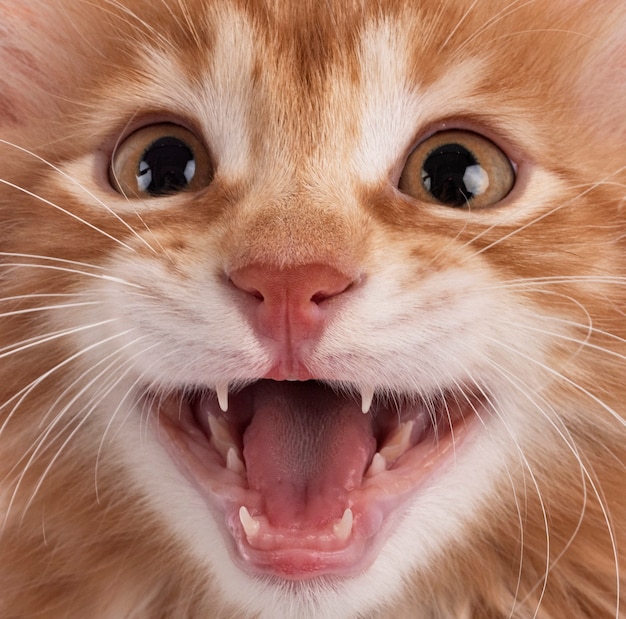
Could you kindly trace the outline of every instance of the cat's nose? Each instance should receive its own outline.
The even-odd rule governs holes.
[[[230,280],[235,287],[244,293],[243,300],[247,316],[257,333],[281,344],[297,346],[305,342],[317,339],[320,335],[341,298],[356,282],[356,278],[332,266],[321,264],[310,264],[286,268],[270,267],[258,264],[251,264],[233,271],[229,274]]]

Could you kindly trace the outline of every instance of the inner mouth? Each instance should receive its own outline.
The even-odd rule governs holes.
[[[319,381],[283,382],[261,379],[229,395],[225,386],[209,389],[185,389],[167,396],[150,395],[150,407],[157,413],[165,447],[209,505],[223,520],[235,560],[249,572],[301,579],[325,575],[353,575],[369,566],[407,504],[449,459],[447,455],[457,448],[484,405],[484,397],[469,389],[443,390],[430,396],[381,392]]]

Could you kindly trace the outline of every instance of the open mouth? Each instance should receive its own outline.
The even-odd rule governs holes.
[[[485,407],[485,397],[463,387],[427,397],[402,394],[380,394],[370,390],[352,389],[314,380],[298,382],[259,380],[230,395],[226,390],[189,389],[165,396],[152,393],[147,402],[159,421],[160,438],[168,452],[214,512],[223,520],[235,561],[249,573],[301,580],[321,576],[352,576],[368,568],[408,504],[445,464],[453,461],[453,455]]]

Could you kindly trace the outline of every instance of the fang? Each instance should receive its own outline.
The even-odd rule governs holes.
[[[370,410],[374,394],[374,389],[371,387],[362,387],[361,390],[361,396],[362,402],[361,409],[364,414],[367,414]]]
[[[336,537],[341,541],[346,541],[350,536],[352,531],[353,523],[353,513],[351,509],[347,508],[344,513],[340,521],[333,525],[333,532]]]
[[[228,408],[228,383],[219,383],[215,385],[215,390],[220,408],[223,412],[227,412]]]
[[[251,516],[249,512],[245,506],[241,506],[239,512],[239,518],[245,533],[248,538],[254,538],[259,533],[260,527],[260,522]]]

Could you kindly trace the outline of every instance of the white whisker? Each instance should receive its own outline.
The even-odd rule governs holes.
[[[117,317],[93,323],[70,328],[48,333],[23,340],[0,349],[0,359],[4,358],[31,348],[65,337],[77,334],[83,331],[100,327],[118,321]],[[0,405],[0,410],[2,409],[4,405]]]
[[[550,561],[549,571],[560,561],[574,541],[583,523],[587,498],[587,482],[590,485],[597,500],[607,526],[607,530],[610,537],[616,570],[617,603],[619,608],[620,590],[619,567],[619,558],[615,536],[608,513],[606,503],[587,465],[583,462],[582,457],[576,444],[556,410],[543,397],[536,395],[541,399],[543,406],[531,395],[532,391],[520,383],[519,378],[495,363],[491,363],[491,367],[508,381],[508,383],[534,407],[557,433],[577,461],[583,476],[581,486],[583,495],[581,512],[574,530],[570,535],[569,539],[555,558]],[[522,600],[522,604],[529,598],[533,591],[533,588],[527,594],[526,599]],[[547,414],[546,408],[551,411],[552,415]]]
[[[536,2],[538,0],[528,0],[524,1],[520,0],[512,0],[511,2],[495,13],[486,20],[481,27],[474,31],[463,43],[458,45],[455,51],[455,55],[462,55],[465,47],[471,43],[476,38],[482,35],[486,31],[494,26],[499,22],[510,15],[522,9],[526,6],[530,5]],[[463,16],[463,20],[465,20],[469,12],[469,11]],[[449,38],[445,41],[449,42]]]
[[[67,414],[76,403],[100,380],[114,367],[117,371],[120,366],[116,365],[119,357],[126,348],[133,346],[145,338],[143,336],[127,342],[112,353],[106,356],[85,371],[69,385],[65,389],[57,398],[50,408],[50,412],[61,402],[64,396],[70,392],[75,385],[81,385],[81,387],[48,424],[31,451],[29,459],[23,467],[22,472],[14,489],[14,495],[18,492],[23,476],[37,458],[53,447],[56,438],[51,438],[51,434],[65,418]],[[96,408],[102,389],[101,387],[90,399],[81,411],[71,415],[67,422],[79,421],[63,441],[49,461],[24,508],[25,513],[31,504],[48,474],[69,443],[91,416]],[[84,382],[89,373],[105,362],[110,363],[90,380]],[[62,438],[61,433],[66,427],[62,427],[57,437]],[[132,362],[127,359],[122,366]],[[106,393],[115,387],[115,382]],[[95,404],[91,404],[95,399]]]
[[[37,200],[42,203],[52,207],[57,210],[65,214],[113,241],[128,250],[134,253],[136,251],[132,247],[91,223],[72,212],[37,194],[25,188],[4,179],[0,178],[0,183],[19,191]]]
[[[553,377],[571,386],[597,404],[622,426],[626,427],[626,419],[622,418],[618,412],[588,390],[557,370],[517,349],[501,341],[494,340],[492,337],[486,336],[495,346],[499,346],[508,350],[515,355],[520,357],[528,361],[537,366]]]
[[[121,278],[109,275],[90,273],[86,271],[53,265],[46,265],[34,263],[10,263],[0,264],[0,268],[13,268],[17,267],[22,268],[37,268],[62,272],[72,273],[78,275],[104,280],[140,289],[144,287],[143,286],[129,282]]]
[[[102,303],[95,301],[83,301],[85,302],[67,303],[63,303],[54,305],[50,305],[38,307],[25,308],[23,309],[0,313],[0,318],[3,318],[34,313],[72,308],[99,305]]]
[[[474,255],[479,255],[487,251],[543,220],[553,215],[559,211],[573,204],[580,199],[599,187],[610,179],[626,170],[626,165],[616,170],[603,179],[592,184],[583,191],[571,198],[547,210],[543,210],[542,213],[531,220],[519,226],[513,230],[505,234],[496,240],[475,251]],[[495,227],[495,223],[494,225],[475,235],[467,244],[471,244]]]
[[[15,413],[30,393],[40,384],[56,372],[82,356],[99,347],[110,342],[117,338],[125,336],[133,330],[129,329],[98,341],[74,353],[39,376],[29,384],[14,394],[0,405],[0,410],[5,408],[17,399],[17,401],[0,426],[0,437],[5,431],[7,426],[12,419]],[[93,328],[94,324],[87,327],[82,327],[75,330],[80,331],[89,328]],[[99,324],[105,324],[113,322],[115,320],[109,320]]]
[[[536,492],[536,495],[539,502],[542,515],[545,534],[546,551],[545,552],[545,577],[543,583],[543,587],[538,600],[536,608],[538,612],[547,588],[547,578],[550,566],[550,553],[551,545],[548,513],[540,487],[537,479],[530,463],[523,448],[519,443],[513,430],[504,415],[497,412],[502,408],[497,406],[493,394],[487,392],[473,376],[469,373],[467,374],[477,387],[488,404],[490,409],[496,414],[501,425],[506,429],[521,460],[529,474]]]
[[[440,47],[440,51],[444,49],[453,38],[456,34],[461,26],[466,20],[471,13],[478,4],[479,0],[473,0],[470,6],[466,9],[464,13],[451,29],[448,35]]]
[[[24,253],[8,252],[0,252],[0,256],[15,258],[26,258],[46,261],[58,263],[67,265],[71,265],[93,269],[98,270],[109,270],[105,267],[96,264],[72,260],[50,256]],[[13,263],[7,262],[9,263],[3,263],[2,266],[9,266]]]
[[[88,196],[94,200],[136,237],[144,245],[155,254],[156,252],[144,238],[127,222],[104,202],[96,196],[75,178],[68,174],[58,167],[37,154],[14,143],[0,139],[0,144],[4,144],[28,155],[41,162],[68,180],[82,191]],[[131,247],[109,235],[105,232],[66,210],[24,189],[0,178],[1,182],[20,190],[49,204],[84,223],[90,227],[104,234],[124,247],[133,251]]]
[[[33,293],[16,295],[10,296],[0,297],[0,303],[5,303],[19,301],[23,301],[45,299],[53,299],[57,298],[62,299],[92,298],[92,294],[88,292],[77,292],[73,293]]]

